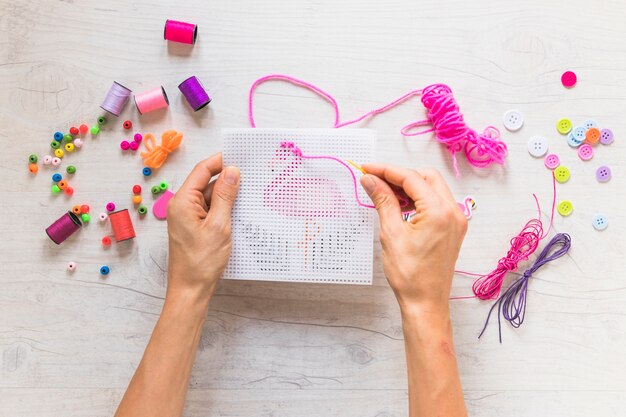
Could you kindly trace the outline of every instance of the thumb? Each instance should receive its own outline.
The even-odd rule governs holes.
[[[360,180],[361,184],[374,204],[379,215],[381,226],[381,230],[387,233],[392,233],[400,228],[402,224],[401,210],[399,203],[393,191],[387,183],[376,176],[369,174],[364,174]]]
[[[230,224],[231,218],[231,211],[239,189],[240,172],[239,169],[233,166],[228,166],[221,173],[215,183],[211,197],[210,208],[207,218],[214,224],[223,227]]]

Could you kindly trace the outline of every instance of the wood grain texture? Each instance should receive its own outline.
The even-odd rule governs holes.
[[[527,119],[520,133],[503,133],[511,153],[505,166],[477,172],[461,162],[462,178],[454,178],[447,152],[428,138],[403,139],[398,128],[424,114],[417,99],[364,125],[379,131],[378,160],[413,167],[432,166],[442,170],[457,198],[472,193],[479,202],[459,260],[459,269],[487,272],[505,252],[508,241],[536,211],[531,194],[536,191],[544,212],[549,212],[550,178],[542,162],[527,155],[526,142],[532,134],[546,135],[551,148],[572,171],[572,180],[558,187],[559,199],[570,199],[576,208],[570,218],[555,217],[555,231],[571,233],[573,244],[569,255],[542,269],[531,282],[527,319],[522,329],[503,328],[504,343],[500,345],[493,324],[480,342],[476,339],[490,305],[473,300],[452,302],[456,347],[468,407],[472,416],[613,416],[623,414],[622,398],[626,392],[626,279],[624,114],[626,107],[625,3],[618,1],[431,1],[235,0],[221,3],[184,0],[178,2],[41,0],[34,2],[0,0],[0,137],[3,153],[0,170],[4,190],[0,203],[0,416],[111,416],[140,358],[163,303],[167,260],[166,225],[150,217],[135,221],[137,239],[104,251],[98,242],[105,230],[95,221],[59,248],[50,242],[42,230],[72,204],[87,201],[97,214],[107,201],[130,204],[130,186],[166,180],[176,189],[195,162],[221,149],[220,128],[247,126],[246,103],[248,86],[259,76],[280,71],[312,82],[336,95],[346,120],[412,89],[439,81],[451,85],[469,124],[479,130],[490,123],[500,127],[502,114],[511,107],[521,110]],[[186,416],[405,416],[407,399],[402,335],[397,307],[380,267],[380,245],[376,242],[374,286],[348,287],[257,282],[222,282],[210,310],[193,373]],[[29,153],[44,154],[55,130],[67,130],[70,124],[95,121],[102,98],[114,79],[139,92],[162,84],[170,94],[170,111],[139,117],[132,105],[68,160],[79,169],[72,180],[77,194],[71,199],[50,195],[50,169],[31,177],[25,167]],[[277,83],[259,88],[256,110],[257,125],[277,127],[326,127],[332,123],[331,109],[308,92]],[[120,154],[118,143],[124,136],[119,122],[130,117],[139,131],[159,133],[172,127],[184,131],[187,140],[154,178],[144,181],[137,157]],[[567,116],[577,124],[590,117],[614,131],[617,138],[612,147],[599,147],[593,160],[583,164],[555,130],[556,120]],[[193,73],[204,82],[214,100],[206,111],[192,113],[175,87]],[[196,22],[201,30],[194,48],[163,42],[162,26],[167,17]],[[566,68],[578,72],[579,84],[572,90],[563,89],[558,78]],[[593,173],[601,163],[612,167],[614,178],[608,184],[598,184]],[[600,234],[590,226],[595,212],[606,213],[611,226]],[[460,276],[454,283],[454,295],[468,295],[471,281]],[[112,273],[103,281],[96,272],[101,264],[111,265]],[[79,264],[75,275],[66,274],[65,264],[72,259]]]

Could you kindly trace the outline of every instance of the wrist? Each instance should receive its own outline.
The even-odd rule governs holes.
[[[176,288],[168,287],[165,298],[164,311],[172,311],[176,314],[184,314],[185,316],[205,318],[207,312],[209,303],[211,296],[200,290],[191,288]]]
[[[403,324],[414,325],[422,327],[423,326],[430,328],[440,328],[447,327],[450,322],[450,314],[448,304],[432,303],[414,303],[410,304],[401,304],[401,315]]]

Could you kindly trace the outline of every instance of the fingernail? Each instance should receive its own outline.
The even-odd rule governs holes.
[[[371,194],[374,190],[376,186],[376,184],[373,178],[372,179],[372,175],[367,174],[362,177],[361,182],[362,185],[365,190],[368,194]]]
[[[235,185],[238,183],[239,177],[239,171],[237,168],[229,166],[230,167],[226,167],[223,173],[224,175],[224,180],[227,184],[231,185]]]

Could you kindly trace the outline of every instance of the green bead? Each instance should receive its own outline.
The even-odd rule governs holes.
[[[67,143],[72,142],[73,140],[73,136],[69,134],[67,134],[63,136],[63,141]]]
[[[151,187],[151,191],[153,195],[154,193],[155,195],[161,193],[162,191],[160,187],[161,186],[154,185],[156,186]]]
[[[98,125],[103,126],[105,123],[106,125],[107,119],[103,116],[101,116],[97,119]]]
[[[52,193],[53,193],[57,194],[61,192],[61,191],[57,184],[53,184],[55,185],[52,185],[51,189]]]
[[[61,142],[56,141],[52,141],[50,145],[52,149],[57,149],[61,146],[60,143]]]
[[[81,218],[84,223],[88,223],[90,220],[90,215],[87,213],[83,213],[81,216]]]
[[[143,205],[140,205],[138,208],[138,213],[143,216],[144,215],[147,213],[147,207]]]
[[[67,165],[66,172],[69,174],[73,174],[77,171],[76,170],[75,166],[69,165],[68,167]]]
[[[163,191],[167,190],[168,186],[169,185],[165,182],[161,182],[159,185],[160,190]]]
[[[100,131],[100,130],[99,126],[92,126],[91,129],[91,134],[93,135],[97,135]]]
[[[38,159],[37,155],[33,154],[32,153],[29,157],[29,162],[32,163],[37,163]]]

